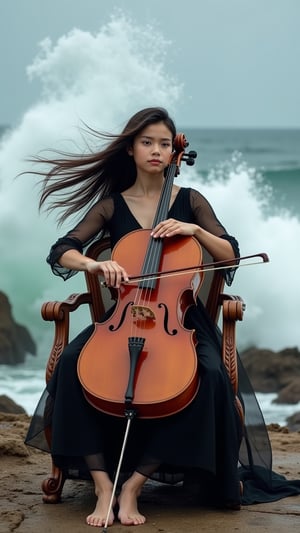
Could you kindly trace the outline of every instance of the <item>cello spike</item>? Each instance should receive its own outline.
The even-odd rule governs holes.
[[[127,441],[131,423],[133,419],[136,415],[136,411],[133,409],[125,409],[125,417],[127,418],[127,422],[121,450],[118,464],[115,476],[112,493],[106,517],[105,523],[103,528],[102,533],[107,533],[107,530],[110,512],[111,512],[114,499],[119,478],[120,472],[121,467],[126,446]]]

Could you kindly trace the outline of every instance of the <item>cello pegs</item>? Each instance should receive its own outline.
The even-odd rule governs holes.
[[[192,150],[185,154],[184,155],[182,159],[185,161],[188,166],[190,166],[194,165],[196,157],[197,157],[197,152],[196,152]]]
[[[193,166],[195,162],[195,160],[191,158],[189,158],[186,160],[186,164],[189,166]]]

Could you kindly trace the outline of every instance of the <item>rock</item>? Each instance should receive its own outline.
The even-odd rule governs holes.
[[[24,442],[25,436],[28,429],[30,419],[31,418],[24,414],[16,414],[0,413],[0,456],[1,460],[5,456],[11,456],[28,457],[29,453],[28,449]]]
[[[5,395],[0,395],[0,412],[6,413],[17,414],[25,414],[26,412],[23,407],[17,404],[11,399]]]
[[[294,404],[299,402],[300,398],[300,351],[297,347],[285,349],[279,352],[274,352],[270,350],[251,348],[241,354],[241,359],[251,381],[253,387],[256,392],[269,393],[277,392],[278,396],[275,403],[289,403]]]
[[[291,381],[287,386],[280,390],[277,397],[274,401],[274,403],[295,404],[297,404],[300,400],[300,378],[293,378],[295,379],[291,379]]]
[[[287,426],[290,431],[296,431],[300,432],[300,412],[297,412],[287,418]]]
[[[0,364],[4,364],[13,365],[25,362],[26,354],[29,353],[36,356],[36,345],[27,328],[19,324],[14,320],[11,309],[11,306],[7,296],[0,290]]]

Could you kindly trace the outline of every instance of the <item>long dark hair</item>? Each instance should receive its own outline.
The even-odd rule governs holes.
[[[63,223],[68,217],[84,209],[88,209],[91,204],[100,199],[108,196],[114,192],[122,192],[131,186],[136,178],[136,168],[133,158],[129,156],[128,150],[133,144],[134,139],[146,126],[163,121],[172,134],[173,141],[176,135],[176,127],[165,108],[151,107],[140,111],[131,117],[121,133],[117,135],[104,133],[88,128],[89,133],[102,140],[111,141],[102,151],[85,154],[77,154],[55,151],[57,157],[52,158],[34,157],[31,161],[50,165],[51,169],[47,171],[38,170],[32,173],[45,177],[41,180],[41,194],[39,204],[39,210],[49,201],[47,212],[59,208],[62,214],[58,217],[59,224]]]

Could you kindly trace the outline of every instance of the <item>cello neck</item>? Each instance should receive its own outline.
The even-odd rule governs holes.
[[[169,208],[172,191],[174,179],[177,171],[177,167],[175,163],[171,163],[168,168],[166,177],[165,178],[157,208],[153,224],[153,228],[162,221],[166,219],[168,215]]]
[[[168,214],[174,179],[177,172],[177,165],[173,162],[169,165],[161,193],[153,224],[153,228],[160,222],[167,218]],[[150,237],[142,268],[141,275],[148,275],[152,268],[158,271],[161,258],[163,244],[163,240]],[[138,284],[140,288],[154,289],[158,280],[152,279],[145,279]]]

